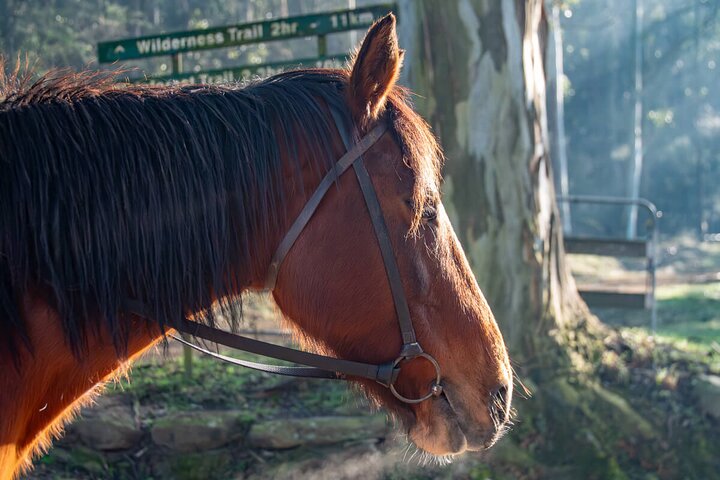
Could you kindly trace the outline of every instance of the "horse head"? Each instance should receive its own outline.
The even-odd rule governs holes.
[[[407,425],[410,439],[422,449],[437,456],[487,448],[498,438],[508,420],[512,390],[512,376],[506,349],[495,319],[476,281],[442,203],[440,189],[441,152],[427,124],[408,106],[405,90],[396,84],[402,62],[393,15],[389,15],[372,26],[343,78],[343,99],[360,137],[380,122],[387,122],[388,130],[363,156],[381,206],[419,345],[439,363],[443,393],[413,405],[402,401],[374,381],[359,380],[371,398],[397,415]],[[303,337],[318,350],[347,359],[381,363],[395,357],[403,345],[393,296],[376,235],[357,178],[348,172],[339,178],[337,188],[331,188],[282,264],[274,292],[275,301]],[[395,387],[402,397],[421,398],[436,379],[436,369],[425,357],[405,361]],[[288,221],[297,215],[320,179],[315,173],[304,172],[304,186],[288,193]],[[344,150],[335,131],[336,156]]]

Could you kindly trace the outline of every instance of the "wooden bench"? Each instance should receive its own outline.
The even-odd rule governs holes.
[[[656,304],[655,300],[656,280],[656,253],[658,233],[657,221],[662,215],[652,203],[644,199],[636,199],[590,196],[568,196],[558,198],[559,202],[614,205],[637,205],[642,207],[649,213],[648,232],[647,237],[630,239],[565,235],[564,240],[566,253],[613,257],[638,258],[646,258],[646,280],[644,288],[616,286],[579,286],[578,291],[587,304],[592,307],[635,309],[647,309],[651,311],[651,329],[654,333],[656,326]]]
[[[568,236],[564,238],[566,254],[581,254],[612,257],[647,257],[650,249],[648,240],[638,239],[633,240],[610,238],[586,237],[576,237]],[[650,308],[654,297],[654,291],[651,287],[641,290],[618,287],[614,288],[599,288],[595,286],[580,285],[579,293],[589,306],[635,309],[641,309]]]

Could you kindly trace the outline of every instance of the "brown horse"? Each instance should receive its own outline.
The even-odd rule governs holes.
[[[174,319],[191,316],[195,321],[214,324],[213,304],[221,310],[243,290],[262,288],[274,250],[324,174],[345,151],[329,109],[343,109],[362,135],[379,122],[388,122],[388,131],[363,155],[379,199],[419,342],[441,365],[443,393],[417,404],[402,403],[375,381],[357,380],[371,398],[401,419],[415,445],[434,455],[446,455],[487,448],[497,439],[508,419],[512,389],[511,370],[502,337],[442,207],[439,190],[441,153],[427,125],[407,104],[405,91],[396,84],[403,53],[398,48],[394,17],[389,15],[371,27],[349,70],[292,71],[241,88],[233,86],[150,87],[112,84],[112,79],[94,74],[53,73],[31,84],[14,75],[0,78],[0,479],[8,479],[29,466],[33,454],[47,448],[64,423],[110,379],[171,330]],[[331,188],[283,263],[272,295],[309,348],[345,359],[378,363],[394,359],[401,345],[395,309],[378,243],[357,181],[347,173]],[[405,395],[421,396],[436,375],[432,366],[420,359],[406,362],[396,386]],[[137,298],[150,308],[150,320],[123,311],[122,298]]]

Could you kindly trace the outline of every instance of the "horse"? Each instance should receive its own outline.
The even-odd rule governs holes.
[[[393,285],[400,282],[418,344],[433,362],[416,355],[402,357],[402,371],[391,380],[397,395],[380,382],[349,375],[373,402],[395,416],[417,448],[437,457],[488,449],[506,429],[511,411],[512,373],[504,340],[443,208],[440,195],[443,154],[427,123],[412,109],[407,91],[397,83],[402,61],[393,14],[376,21],[345,69],[294,70],[243,85],[146,86],[117,83],[113,74],[54,71],[33,82],[16,71],[0,77],[0,410],[0,479],[9,479],[31,468],[32,458],[46,450],[81,406],[99,394],[104,383],[129,370],[131,363],[151,347],[165,341],[180,319],[211,328],[242,292],[262,289],[276,249],[320,182],[349,148],[333,118],[337,111],[360,138],[379,131],[361,158],[386,226],[385,244],[396,262],[397,280],[391,281],[359,180],[339,173],[280,264],[271,294],[305,348],[346,361],[382,364],[393,360],[403,346]],[[135,299],[147,308],[142,315],[123,305],[126,298]],[[413,403],[400,399],[422,397],[431,385],[433,394]]]

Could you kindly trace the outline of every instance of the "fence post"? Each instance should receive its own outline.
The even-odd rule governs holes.
[[[327,39],[326,35],[318,35],[317,39],[318,41],[318,57],[322,58],[326,56],[327,54]]]
[[[192,378],[193,364],[193,352],[191,348],[183,344],[183,360],[184,376],[185,380],[189,380]],[[182,53],[176,53],[171,56],[171,74],[175,75],[182,72],[183,67],[182,63]]]

